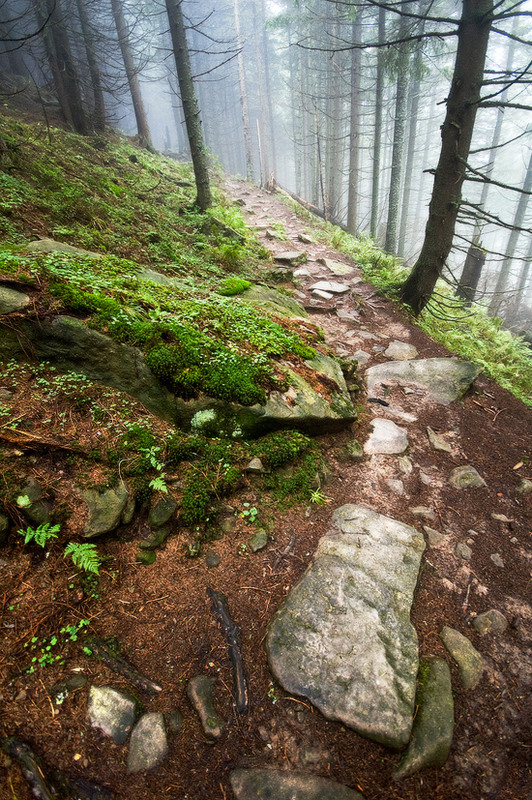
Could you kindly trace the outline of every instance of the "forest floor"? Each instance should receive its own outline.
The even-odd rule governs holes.
[[[367,800],[449,800],[459,798],[513,800],[530,799],[532,648],[531,568],[532,496],[515,492],[523,478],[532,479],[532,414],[520,401],[481,375],[463,401],[438,407],[420,396],[393,389],[387,399],[418,418],[407,426],[413,470],[408,476],[399,470],[397,456],[382,456],[353,463],[342,460],[342,447],[354,438],[365,442],[371,422],[384,408],[367,402],[363,389],[353,400],[363,409],[351,430],[319,437],[330,473],[323,490],[330,502],[322,506],[273,508],[251,480],[229,503],[237,514],[232,532],[212,543],[221,565],[209,569],[204,558],[186,559],[181,535],[176,529],[151,567],[135,563],[139,531],[134,525],[124,536],[106,538],[105,553],[114,559],[104,569],[98,598],[74,597],[62,577],[62,557],[37,558],[15,543],[1,552],[0,573],[4,635],[0,650],[0,733],[28,741],[47,764],[101,783],[118,800],[197,800],[232,797],[228,774],[237,767],[273,767],[324,775],[361,791]],[[304,699],[287,695],[272,679],[263,644],[269,620],[310,563],[319,539],[329,531],[331,512],[344,503],[365,503],[376,511],[420,528],[424,523],[447,534],[438,546],[426,548],[412,615],[422,656],[437,655],[448,660],[452,669],[456,726],[452,751],[446,765],[395,783],[391,776],[398,755],[325,718]],[[51,702],[52,685],[81,672],[91,684],[107,684],[131,693],[128,682],[72,645],[65,649],[66,661],[28,675],[25,645],[34,636],[50,635],[67,621],[84,619],[99,637],[117,636],[125,658],[164,688],[155,698],[138,691],[144,710],[170,712],[178,708],[184,716],[183,730],[170,736],[168,758],[153,772],[126,775],[127,746],[116,746],[86,724],[88,685],[73,693],[58,707]],[[228,191],[242,203],[249,226],[283,225],[287,240],[266,239],[266,228],[258,233],[272,252],[305,249],[309,276],[300,278],[299,297],[325,333],[328,346],[344,358],[362,348],[369,352],[369,365],[383,361],[382,350],[394,339],[416,346],[420,359],[450,354],[424,334],[394,304],[377,296],[370,285],[361,281],[344,299],[314,302],[308,287],[318,278],[334,279],[316,259],[326,257],[348,264],[348,259],[320,245],[300,243],[298,234],[313,232],[277,197],[235,180],[228,182]],[[238,717],[233,708],[231,667],[223,634],[212,612],[207,586],[224,593],[241,634],[244,665],[249,681],[250,706],[248,714]],[[207,740],[186,696],[187,681],[201,672],[214,677],[216,705],[226,723],[225,735],[214,744]],[[485,673],[475,689],[465,690],[438,634],[446,624],[467,635],[485,659]],[[253,529],[239,514],[245,502],[270,520],[271,541],[265,549],[253,555],[245,545]],[[31,794],[16,764],[0,754],[0,798],[29,800]],[[501,611],[510,623],[505,633],[480,637],[470,625],[474,616],[493,607]],[[487,486],[459,492],[446,481],[451,469],[464,463],[475,466]],[[44,474],[68,469],[67,454],[38,452],[33,463]],[[452,453],[432,451],[427,438],[427,426],[449,437]],[[469,562],[454,555],[457,542],[472,541]],[[432,521],[419,519],[411,509],[422,504],[435,512]],[[402,479],[405,493],[395,493],[385,481]],[[0,388],[11,390],[5,378]],[[500,555],[499,567],[490,557]]]

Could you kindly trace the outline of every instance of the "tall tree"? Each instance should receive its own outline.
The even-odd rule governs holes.
[[[85,49],[93,96],[93,127],[95,131],[101,132],[105,130],[106,119],[105,104],[100,71],[98,63],[98,58],[95,46],[95,33],[89,19],[89,15],[85,0],[76,0],[76,5],[78,13],[83,40],[83,44]]]
[[[246,176],[248,181],[253,181],[254,177],[253,161],[249,115],[247,87],[244,67],[243,48],[239,0],[234,0],[234,13],[238,52],[238,68],[240,91],[240,101],[241,105],[243,126],[246,164]]]
[[[197,196],[196,203],[200,209],[204,211],[212,205],[212,200],[208,170],[208,158],[203,139],[199,109],[193,80],[185,26],[182,11],[182,0],[165,0],[182,103],[195,176]]]
[[[372,175],[372,193],[370,230],[371,236],[376,239],[378,226],[380,193],[381,163],[382,126],[384,79],[384,49],[377,49],[377,69],[375,91],[375,118]],[[378,12],[378,43],[384,43],[386,39],[386,24],[385,9],[380,5]]]
[[[358,207],[359,185],[360,180],[359,171],[360,149],[360,111],[361,63],[361,50],[358,46],[361,43],[362,19],[362,12],[359,11],[352,26],[353,44],[358,45],[351,51],[351,95],[350,118],[349,151],[348,193],[347,212],[347,230],[354,235],[357,231],[359,211]]]
[[[446,115],[441,132],[442,141],[439,161],[435,173],[433,189],[423,246],[415,266],[400,290],[401,299],[418,315],[431,297],[438,279],[442,273],[452,246],[461,193],[480,95],[489,36],[493,19],[493,0],[463,0],[463,9],[458,31],[458,45],[452,81],[446,104]]]
[[[122,0],[111,0],[111,5],[119,42],[132,101],[136,122],[139,141],[142,147],[152,148],[151,135],[146,114],[136,67],[134,61],[130,40],[129,32],[122,5]]]

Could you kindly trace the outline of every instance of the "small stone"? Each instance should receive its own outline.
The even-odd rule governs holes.
[[[122,481],[116,489],[108,489],[101,492],[92,489],[80,491],[80,495],[87,504],[88,508],[88,518],[83,533],[84,538],[92,538],[114,530],[120,523],[122,513],[126,505],[129,493],[125,484]]]
[[[432,483],[432,477],[428,474],[423,472],[419,472],[419,477],[421,481],[424,485],[431,485]]]
[[[398,426],[393,421],[382,418],[376,418],[372,420],[373,431],[364,446],[364,452],[368,454],[397,454],[402,453],[408,448],[408,437],[406,431]]]
[[[256,457],[249,462],[245,468],[245,472],[256,474],[262,474],[264,471],[264,467],[262,462],[260,458]]]
[[[190,680],[187,689],[188,698],[198,714],[205,734],[210,738],[217,739],[222,736],[224,728],[224,722],[215,709],[213,703],[213,680],[210,676],[204,675],[198,675]]]
[[[355,358],[359,364],[364,365],[368,363],[371,357],[371,355],[365,351],[360,349],[353,354],[353,358]]]
[[[168,728],[174,733],[179,733],[182,728],[184,723],[183,716],[179,710],[175,709],[166,715],[166,720]]]
[[[43,489],[33,478],[29,477],[21,490],[20,494],[28,497],[30,504],[23,509],[24,515],[32,522],[37,525],[45,523],[49,521],[52,508],[51,503],[46,500]]]
[[[304,251],[286,251],[274,255],[274,260],[281,262],[286,262],[294,266],[298,265],[303,262],[307,261],[307,253]]]
[[[139,720],[132,731],[127,764],[127,772],[130,774],[145,770],[152,769],[164,760],[168,752],[168,747],[163,715],[161,712],[151,712],[143,715]]]
[[[357,462],[364,458],[364,451],[362,446],[360,442],[356,439],[347,443],[342,449],[340,453],[342,460]]]
[[[398,464],[401,471],[407,476],[411,474],[413,470],[413,465],[411,459],[407,456],[400,456],[398,459]]]
[[[349,287],[348,285],[332,281],[319,281],[310,287],[311,291],[321,291],[333,294],[342,294],[349,291]]]
[[[520,483],[516,489],[517,493],[526,495],[532,493],[532,480],[527,479],[523,479]]]
[[[497,553],[494,553],[489,556],[492,561],[497,567],[504,568],[504,562],[501,556]]]
[[[298,233],[298,240],[305,244],[314,244],[316,243],[314,239],[310,236],[304,233]]]
[[[441,631],[440,636],[446,648],[458,665],[461,679],[465,688],[470,689],[475,687],[479,681],[483,671],[484,663],[481,655],[473,646],[468,638],[455,629],[445,626]]]
[[[505,515],[504,514],[492,513],[491,516],[492,519],[505,523],[510,523],[514,521]]]
[[[510,539],[510,540],[512,544],[517,544],[518,542],[517,536],[516,538],[515,536]]]
[[[154,531],[151,531],[148,536],[139,543],[139,547],[143,550],[154,550],[163,545],[167,539],[171,532],[171,528],[168,526],[163,526]]]
[[[143,565],[149,565],[153,564],[156,560],[156,554],[154,550],[142,550],[136,553],[136,562]]]
[[[126,502],[121,515],[120,521],[122,525],[129,525],[132,521],[134,516],[135,510],[136,505],[134,496],[128,495]]]
[[[404,495],[404,485],[401,480],[393,479],[385,479],[385,484],[395,493],[399,495]]]
[[[328,300],[332,299],[334,295],[331,293],[320,290],[314,289],[313,288],[312,292],[314,296],[320,299],[324,300]]]
[[[414,516],[418,516],[426,519],[430,521],[436,521],[437,517],[434,511],[428,507],[424,506],[416,506],[409,509]]]
[[[447,760],[452,742],[454,730],[454,704],[450,670],[447,662],[439,658],[423,658],[420,663],[419,678],[420,685],[416,697],[417,711],[413,726],[412,735],[408,748],[394,773],[394,778],[404,778],[429,767],[441,767]]]
[[[0,388],[0,400],[3,401],[8,401],[12,400],[14,396],[14,392],[4,388]]]
[[[450,444],[444,440],[442,436],[436,433],[433,429],[428,426],[427,429],[427,434],[431,445],[434,450],[450,453],[452,452],[452,448]]]
[[[341,277],[345,275],[349,274],[353,272],[353,267],[352,267],[341,262],[336,261],[326,258],[319,258],[318,262],[327,268],[331,272],[336,276]]]
[[[466,543],[462,542],[458,542],[455,548],[455,555],[463,560],[470,561],[472,555],[472,551],[470,547]]]
[[[248,541],[248,546],[253,553],[258,552],[266,547],[268,543],[268,533],[264,530],[259,530],[251,536]]]
[[[128,696],[107,686],[98,686],[92,685],[89,692],[88,713],[91,727],[100,729],[103,733],[111,738],[115,744],[120,745],[125,742],[134,722],[136,706],[134,700]]]
[[[169,494],[162,496],[150,510],[148,517],[148,522],[151,527],[157,528],[166,524],[173,515],[177,507],[177,501]]]
[[[486,486],[485,482],[474,467],[467,465],[454,468],[448,478],[449,482],[453,487],[461,490],[466,489]]]
[[[205,563],[207,567],[212,568],[218,567],[221,561],[220,555],[213,550],[209,550],[205,556]]]
[[[495,609],[490,609],[474,618],[472,622],[473,628],[482,636],[483,636],[489,633],[502,633],[508,628],[508,622],[505,616],[499,611]]]
[[[418,352],[414,346],[405,342],[393,340],[383,354],[388,358],[400,361],[404,361],[417,358]]]
[[[423,530],[427,536],[429,546],[433,547],[437,547],[444,543],[447,537],[440,532],[428,526],[423,526]]]

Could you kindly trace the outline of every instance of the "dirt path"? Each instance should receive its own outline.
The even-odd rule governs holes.
[[[330,777],[364,793],[366,800],[453,800],[458,798],[529,799],[532,651],[531,567],[532,497],[516,493],[522,478],[532,478],[532,415],[519,401],[481,376],[464,400],[445,407],[426,402],[423,395],[392,389],[386,397],[389,407],[369,402],[363,388],[353,399],[361,408],[359,422],[350,430],[320,438],[331,471],[323,490],[331,500],[326,506],[297,507],[284,511],[270,505],[252,479],[227,506],[228,533],[211,543],[221,565],[209,568],[205,558],[186,559],[184,534],[175,527],[152,567],[137,565],[138,530],[122,540],[111,538],[104,544],[113,560],[102,576],[100,597],[90,601],[71,596],[59,555],[37,562],[21,548],[1,559],[6,636],[0,667],[7,679],[0,690],[1,733],[30,741],[48,763],[105,785],[117,800],[197,800],[232,797],[228,774],[237,767],[275,767]],[[272,681],[263,645],[269,619],[305,570],[321,536],[329,530],[332,509],[354,501],[421,529],[425,524],[442,535],[425,553],[413,614],[421,655],[440,655],[451,663],[455,703],[455,738],[448,764],[397,783],[391,777],[397,754],[364,739],[338,723],[328,721],[305,700],[287,695]],[[290,242],[262,238],[272,252],[302,248],[309,254],[296,295],[324,330],[329,347],[346,359],[363,349],[369,366],[389,360],[382,354],[393,339],[416,346],[420,358],[450,355],[429,339],[390,303],[379,298],[344,256],[298,240],[307,227],[276,197],[234,180],[227,188],[241,202],[250,226],[282,222]],[[66,661],[29,676],[24,670],[30,621],[39,636],[49,636],[67,620],[89,618],[92,632],[101,637],[118,636],[126,658],[163,688],[156,697],[137,692],[146,711],[183,712],[183,729],[170,736],[168,757],[155,771],[126,776],[127,746],[114,746],[86,723],[88,684],[109,685],[131,693],[129,682],[72,647]],[[233,616],[242,633],[243,659],[249,682],[250,710],[244,717],[234,714],[231,670],[224,636],[212,613],[206,587],[225,593]],[[409,433],[408,460],[382,454],[354,462],[345,458],[345,446],[355,439],[366,442],[374,417],[385,416],[393,406],[410,416],[394,420]],[[223,737],[214,744],[207,741],[185,695],[188,679],[203,672],[215,678],[216,705],[227,725]],[[466,691],[438,635],[445,624],[467,635],[485,659],[486,671],[477,688]],[[0,800],[31,800],[28,788],[15,765],[0,754]],[[246,545],[253,528],[238,514],[245,502],[258,509],[261,519],[270,526],[271,541],[264,550],[252,555]],[[504,634],[481,637],[470,625],[474,616],[493,607],[502,612],[510,623]],[[487,486],[462,492],[450,486],[447,479],[453,467],[471,463],[482,476]],[[351,282],[355,293],[324,301],[313,298],[308,287],[320,278]],[[50,687],[66,675],[83,674],[89,683],[53,709]],[[35,468],[60,473],[65,454],[35,458]],[[446,437],[452,452],[433,451],[427,437],[427,426]],[[316,260],[325,256],[354,269],[339,278]],[[471,548],[469,560],[455,554],[459,542]],[[426,506],[428,518],[411,511]]]

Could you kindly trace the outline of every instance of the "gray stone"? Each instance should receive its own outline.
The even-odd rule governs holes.
[[[264,472],[264,467],[262,462],[260,458],[255,457],[246,465],[245,469],[246,473],[261,474]]]
[[[432,484],[433,480],[431,476],[428,474],[421,471],[420,470],[419,477],[420,479],[423,484],[428,486]]]
[[[222,736],[225,725],[223,720],[214,708],[213,699],[214,680],[209,676],[205,675],[199,675],[190,680],[187,687],[187,695],[191,703],[198,714],[204,731],[207,736],[214,739],[218,739]]]
[[[93,685],[90,689],[88,703],[88,714],[91,727],[100,729],[103,733],[111,738],[115,744],[120,745],[126,741],[134,722],[136,708],[135,701],[130,697],[108,686],[97,686]]]
[[[205,563],[207,567],[211,568],[215,568],[219,566],[221,559],[219,554],[213,550],[209,550],[205,556]]]
[[[267,532],[263,530],[259,530],[250,537],[248,541],[248,546],[253,553],[258,552],[266,547],[268,543],[268,536]]]
[[[422,553],[425,547],[423,539],[414,528],[374,512],[367,507],[348,504],[333,512],[332,523],[337,532],[321,538],[313,562],[301,580],[292,590],[270,624],[266,644],[272,672],[287,691],[307,697],[327,718],[339,720],[363,735],[392,747],[402,747],[407,743],[411,727],[418,662],[416,634],[409,617]]]
[[[298,233],[298,240],[305,244],[314,244],[316,243],[314,239],[310,236],[304,233]]]
[[[494,564],[500,568],[504,568],[504,562],[501,556],[497,553],[490,554],[490,558]]]
[[[514,521],[514,520],[509,518],[504,514],[495,513],[491,513],[490,515],[492,519],[493,519],[500,522],[506,523],[510,523]]]
[[[364,452],[368,454],[397,454],[402,453],[408,448],[408,437],[406,431],[398,426],[393,421],[382,418],[376,418],[371,422],[373,430],[364,446]]]
[[[287,251],[276,254],[272,254],[275,261],[284,262],[291,264],[292,266],[296,266],[302,263],[307,261],[307,253],[304,251]]]
[[[138,279],[144,281],[157,284],[158,285],[170,287],[183,287],[183,280],[178,278],[166,275],[146,267],[141,267],[136,274]]]
[[[237,800],[364,800],[361,794],[337,782],[324,778],[303,773],[262,769],[240,769],[230,772],[231,787]]]
[[[452,449],[451,445],[440,435],[435,432],[431,427],[427,427],[427,433],[431,447],[435,450],[451,453]]]
[[[22,509],[24,514],[29,520],[35,524],[40,525],[49,521],[52,509],[51,503],[45,499],[43,490],[39,484],[30,476],[27,480],[20,493],[23,496],[27,496],[31,503]]]
[[[56,241],[49,238],[43,238],[24,245],[23,250],[36,253],[42,253],[63,252],[97,258],[101,258],[103,256],[98,253],[73,246],[66,243]]]
[[[174,733],[178,733],[182,730],[184,722],[183,716],[179,710],[175,709],[167,714],[165,718],[168,727],[170,731]]]
[[[136,505],[134,496],[128,495],[124,508],[122,512],[120,521],[122,525],[129,525],[132,521],[134,516],[135,510]]]
[[[325,300],[331,300],[334,296],[332,293],[317,289],[313,289],[312,292],[314,296],[320,299]]]
[[[462,490],[470,488],[476,488],[486,486],[485,482],[475,468],[467,465],[454,468],[448,478],[450,484],[455,488]]]
[[[357,361],[360,365],[365,365],[370,361],[371,355],[365,351],[359,348],[353,355],[353,356]]]
[[[122,481],[116,489],[109,489],[102,492],[95,490],[80,490],[80,495],[87,504],[88,508],[88,516],[82,536],[89,539],[112,531],[120,524],[121,516],[129,495],[126,485]]]
[[[502,633],[508,628],[508,621],[502,613],[496,609],[490,609],[487,611],[480,614],[472,620],[472,627],[482,636],[483,636],[489,633]]]
[[[460,676],[463,684],[465,688],[470,689],[475,687],[479,681],[483,671],[484,663],[481,655],[473,646],[468,638],[455,629],[445,626],[441,631],[440,636],[446,648],[458,665]]]
[[[429,546],[433,547],[437,547],[443,544],[446,540],[447,536],[440,532],[428,526],[423,526],[423,530],[427,536]]]
[[[400,456],[398,459],[398,465],[400,470],[407,476],[411,474],[413,470],[413,465],[411,459],[407,456]]]
[[[331,259],[325,258],[319,258],[318,262],[327,268],[331,272],[336,276],[340,277],[349,274],[353,273],[353,267],[337,261]]]
[[[416,506],[409,509],[414,516],[418,516],[431,521],[436,521],[437,518],[435,512],[430,508],[426,506]]]
[[[163,761],[168,753],[168,747],[163,715],[161,712],[151,712],[143,715],[139,720],[132,731],[127,762],[127,770],[129,774],[152,769]]]
[[[442,658],[423,658],[420,663],[419,680],[420,684],[416,698],[417,713],[414,722],[411,740],[407,750],[394,773],[394,778],[404,778],[429,767],[441,767],[447,760],[452,742],[454,730],[454,705],[449,665]]]
[[[393,340],[383,354],[388,358],[400,361],[412,360],[416,358],[418,354],[417,350],[414,346],[402,341]]]
[[[472,555],[472,549],[466,543],[462,542],[457,542],[455,549],[455,554],[457,557],[470,562]]]
[[[332,294],[343,294],[349,291],[350,287],[346,284],[344,284],[332,281],[319,281],[310,287],[311,291],[319,291],[326,292]]]
[[[423,388],[434,401],[446,405],[460,398],[464,394],[481,371],[481,367],[469,362],[465,362],[449,358],[435,358],[431,359],[404,361],[396,361],[375,365],[367,370],[366,377],[369,395],[375,395],[382,384],[399,383],[399,385],[413,385]]]
[[[7,287],[0,285],[0,315],[20,311],[27,307],[30,303],[30,298],[25,294]]]
[[[139,542],[139,547],[143,550],[154,550],[160,547],[165,543],[171,532],[170,526],[162,526],[153,531],[150,531],[146,537]]]
[[[149,511],[148,520],[149,525],[156,528],[164,525],[168,522],[175,512],[177,508],[177,501],[169,494],[164,494]]]
[[[385,484],[395,493],[399,495],[403,495],[405,490],[403,481],[396,479],[389,478],[385,480]]]
[[[340,457],[345,460],[349,461],[358,462],[364,458],[364,451],[361,443],[355,439],[345,445],[340,452]]]
[[[517,493],[526,495],[532,493],[532,480],[527,479],[523,479],[520,483],[516,489]]]
[[[156,560],[156,552],[152,549],[144,549],[137,552],[136,557],[136,562],[140,564],[148,566],[153,564]]]

